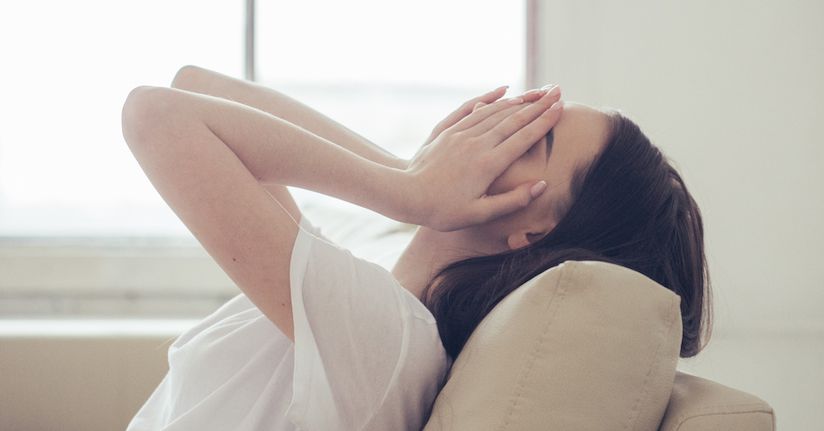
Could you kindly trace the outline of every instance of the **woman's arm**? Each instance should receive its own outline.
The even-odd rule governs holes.
[[[186,65],[179,69],[172,81],[171,87],[191,92],[209,95],[238,102],[258,109],[288,121],[355,153],[367,159],[384,165],[401,169],[405,168],[408,161],[398,158],[367,139],[321,113],[286,95],[257,83],[239,79],[215,71],[192,65]],[[288,212],[295,221],[302,217],[299,207],[286,187],[275,183],[260,183]]]
[[[418,152],[404,171],[371,161],[285,120],[239,102],[177,89],[144,86],[134,89],[125,103],[139,95],[149,94],[151,101],[141,104],[164,113],[152,124],[141,124],[138,128],[142,134],[169,125],[173,134],[179,126],[171,124],[172,120],[193,115],[236,154],[259,182],[296,186],[345,200],[401,221],[425,225],[440,230],[453,230],[490,220],[526,206],[531,200],[529,190],[525,183],[508,192],[487,196],[487,187],[541,136],[559,119],[561,110],[560,93],[549,93],[526,105],[523,97],[498,101],[480,108],[451,126]]]
[[[367,139],[321,113],[290,97],[272,89],[256,83],[231,77],[223,74],[193,65],[188,65],[179,69],[172,81],[171,87],[192,92],[209,95],[238,102],[261,110],[292,123],[364,158],[389,167],[404,169],[408,166],[409,161],[397,157]],[[436,125],[424,144],[428,144],[444,130],[471,113],[474,106],[479,103],[491,103],[503,96],[502,87],[469,100]],[[289,213],[296,221],[302,216],[296,203],[286,187],[275,183],[260,183]],[[525,98],[533,100],[539,95],[535,94]]]
[[[178,70],[172,82],[172,88],[218,97],[234,101],[256,108],[292,123],[364,158],[380,164],[398,169],[406,169],[410,161],[399,158],[346,127],[304,104],[286,95],[272,89],[256,83],[231,77],[223,74],[193,65],[187,65]],[[432,142],[442,132],[473,112],[476,107],[494,102],[504,95],[506,87],[500,87],[467,101],[436,125],[424,143],[424,146]],[[300,219],[300,210],[289,192],[283,185],[272,183],[261,183],[264,188],[280,203],[287,209],[294,219]],[[522,95],[523,101],[532,102],[538,100],[546,91],[532,91]]]
[[[305,129],[364,158],[383,165],[403,170],[408,162],[394,155],[360,135],[312,108],[278,91],[253,82],[242,80],[196,66],[188,65],[181,68],[173,79],[171,87],[233,100],[269,113]]]
[[[136,159],[160,195],[226,273],[250,299],[288,338],[293,339],[289,270],[291,253],[299,227],[289,213],[280,209],[260,183],[269,182],[302,187],[352,202],[399,220],[451,229],[516,210],[529,203],[532,181],[502,195],[484,196],[489,184],[552,127],[561,115],[560,102],[549,96],[523,107],[500,101],[477,110],[445,131],[411,161],[409,170],[403,171],[375,163],[289,122],[252,107],[226,99],[170,88],[141,86],[130,93],[122,110],[123,135]]]
[[[250,81],[238,79],[215,71],[192,65],[187,65],[178,70],[170,87],[210,95],[239,102],[269,113],[299,126],[355,153],[364,158],[393,168],[405,169],[410,161],[397,157],[371,141],[314,109],[278,91]],[[474,108],[491,103],[502,97],[507,86],[502,86],[465,102],[436,125],[424,143],[426,146],[442,132],[473,112]],[[534,102],[547,91],[533,90],[522,95],[523,99],[528,102]]]

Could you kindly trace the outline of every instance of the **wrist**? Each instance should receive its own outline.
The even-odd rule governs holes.
[[[403,160],[403,166],[389,169],[381,187],[383,196],[381,200],[388,204],[384,214],[398,221],[406,223],[420,225],[425,216],[424,199],[416,184],[414,175],[407,170],[408,161]]]

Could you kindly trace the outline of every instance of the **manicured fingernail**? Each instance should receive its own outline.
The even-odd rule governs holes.
[[[501,86],[492,91],[493,93],[496,92],[500,91],[502,89],[508,89],[509,87],[509,85],[503,85],[505,86]]]
[[[519,97],[515,97],[517,98],[512,98],[507,100],[508,103],[514,105],[524,103],[524,99],[523,99]]]
[[[560,100],[556,102],[549,108],[548,112],[549,111],[556,111],[560,110],[563,105],[563,101]]]
[[[542,180],[532,186],[530,190],[530,195],[534,198],[538,197],[542,192],[546,189],[547,185],[546,181]]]
[[[549,92],[548,94],[551,98],[560,94],[561,90],[560,86],[555,85]]]
[[[541,86],[541,90],[548,90],[557,85],[558,84],[548,84],[542,87]]]

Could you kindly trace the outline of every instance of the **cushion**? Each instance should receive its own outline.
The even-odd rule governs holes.
[[[589,261],[567,261],[536,276],[499,302],[475,330],[451,368],[445,385],[436,399],[425,431],[446,430],[657,430],[669,401],[680,350],[681,336],[680,297],[636,271],[612,264]]]

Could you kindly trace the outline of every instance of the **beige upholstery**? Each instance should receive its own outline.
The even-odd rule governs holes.
[[[533,278],[500,302],[475,330],[453,365],[446,384],[438,396],[425,430],[658,430],[760,430],[774,430],[773,410],[763,400],[710,381],[676,371],[681,339],[680,297],[639,273],[619,266],[605,263],[568,261]]]
[[[690,431],[719,430],[746,431],[775,430],[775,418],[773,410],[765,401],[755,396],[703,378],[680,372],[677,372],[673,390],[665,416],[660,428],[661,431]]]

